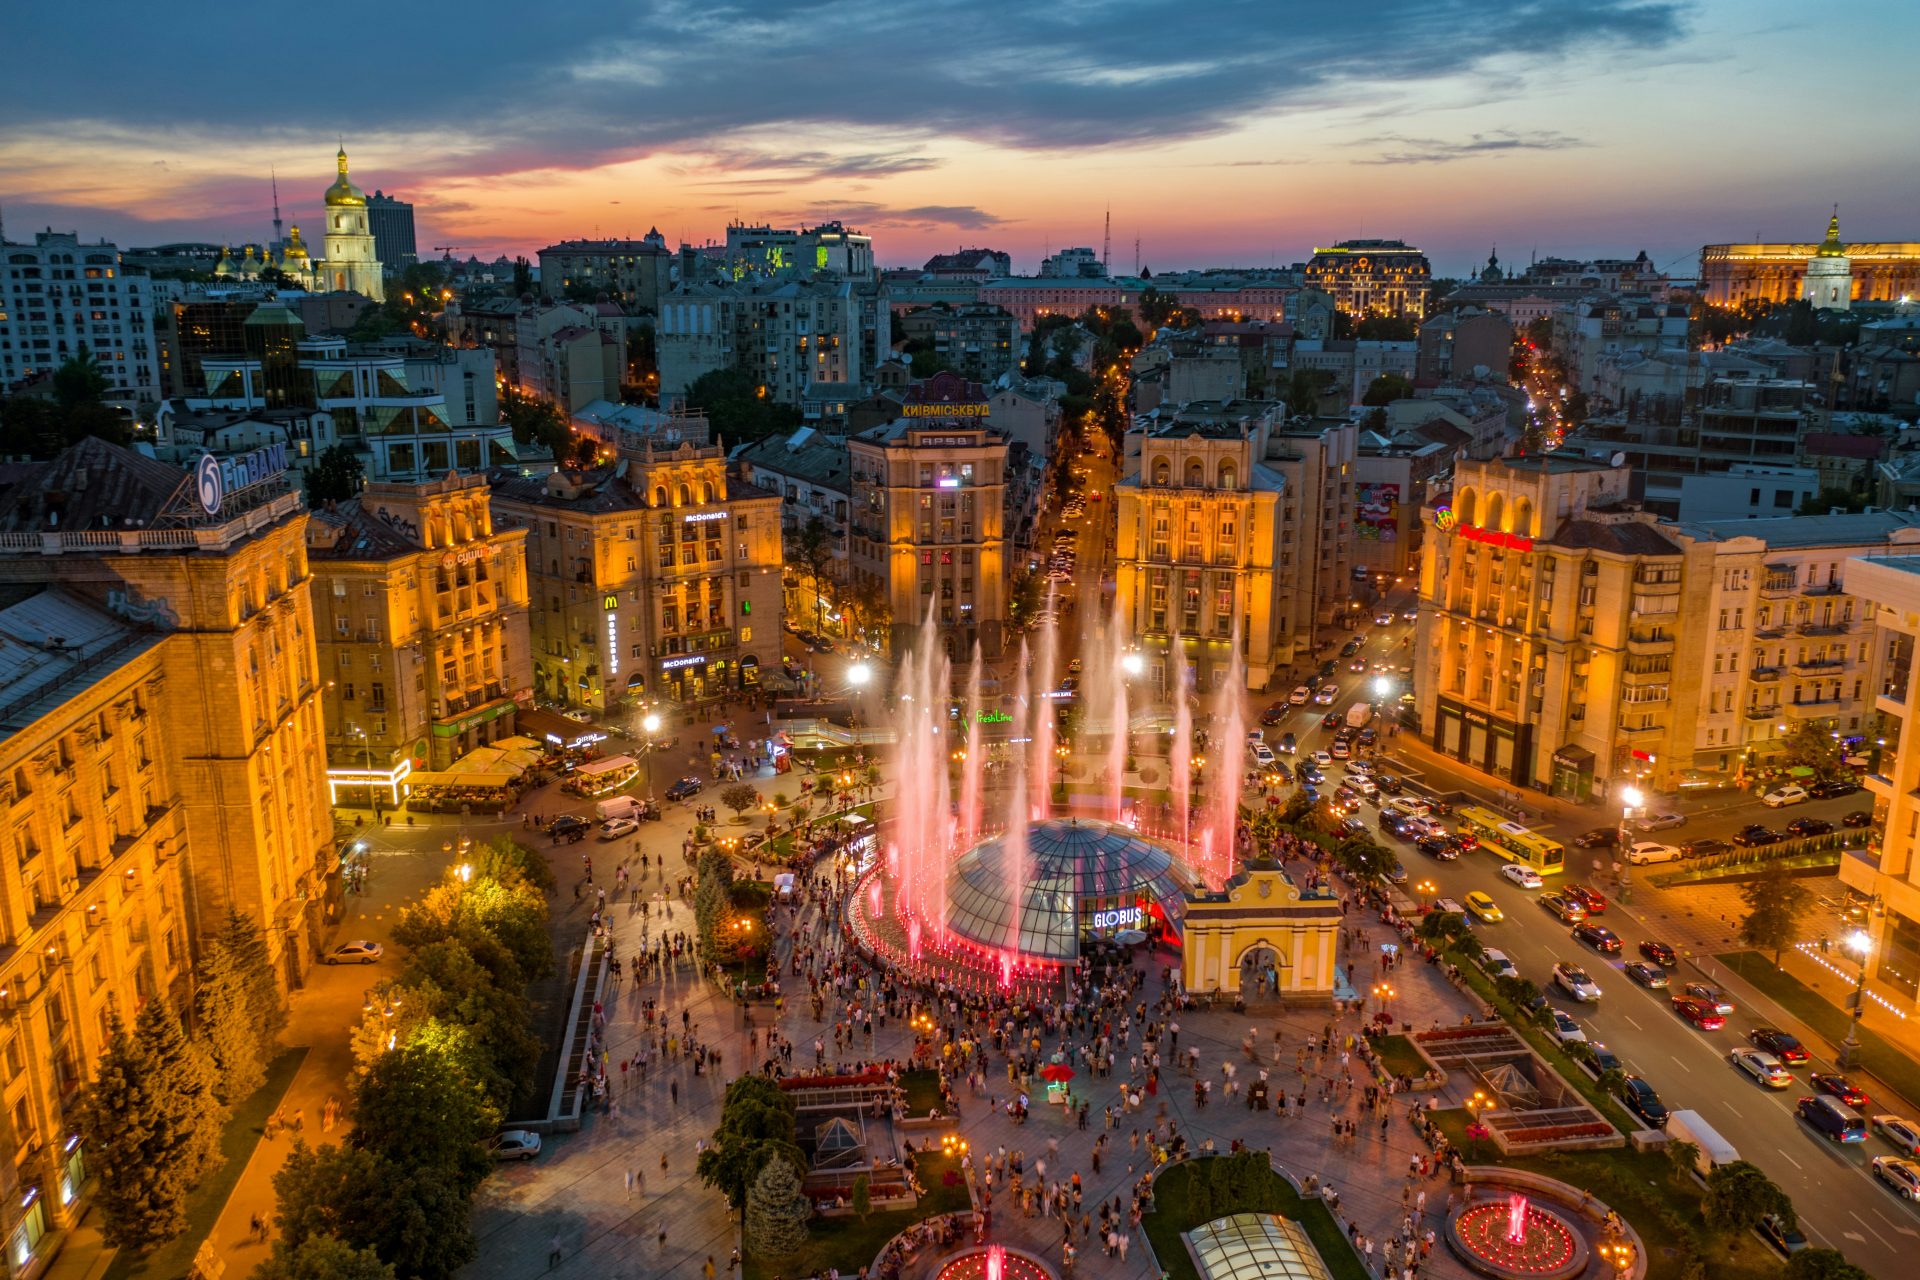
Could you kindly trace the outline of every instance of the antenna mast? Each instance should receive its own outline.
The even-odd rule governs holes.
[[[1110,208],[1106,211],[1104,236],[1103,240],[1102,263],[1103,271],[1108,269],[1110,265],[1111,235],[1111,216]]]
[[[273,236],[272,248],[277,252],[283,248],[282,221],[277,194],[277,173],[270,165],[270,180],[272,188],[273,216],[272,220]]]

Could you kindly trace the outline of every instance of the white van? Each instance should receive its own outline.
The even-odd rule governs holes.
[[[1696,1169],[1701,1178],[1705,1178],[1716,1167],[1732,1163],[1741,1159],[1737,1150],[1712,1128],[1698,1112],[1690,1110],[1675,1110],[1670,1112],[1666,1132],[1670,1140],[1681,1140],[1692,1142],[1698,1150]]]
[[[622,795],[596,801],[595,808],[596,817],[601,823],[618,818],[639,819],[641,806],[638,800],[633,797]]]

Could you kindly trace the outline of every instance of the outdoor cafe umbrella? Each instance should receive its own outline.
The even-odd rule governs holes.
[[[1049,1065],[1042,1069],[1041,1074],[1042,1078],[1051,1083],[1063,1083],[1074,1078],[1076,1073],[1073,1068],[1067,1065],[1058,1063]]]

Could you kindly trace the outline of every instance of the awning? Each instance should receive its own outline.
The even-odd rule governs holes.
[[[1812,778],[1816,776],[1816,772],[1813,768],[1804,766],[1793,766],[1786,771],[1788,776],[1798,779]]]
[[[581,764],[574,771],[577,776],[598,777],[627,768],[638,768],[638,763],[631,755],[619,755]]]
[[[1595,766],[1596,758],[1592,751],[1577,744],[1568,744],[1554,752],[1553,761],[1555,765],[1590,774]]]
[[[521,709],[516,724],[518,729],[546,745],[572,748],[604,740],[605,734],[590,724],[584,724],[546,710],[536,709]]]
[[[517,734],[495,740],[491,745],[504,751],[525,750],[539,751],[543,750],[543,743],[533,738]]]
[[[512,775],[500,773],[418,772],[411,775],[404,784],[410,789],[431,786],[455,787],[485,789],[505,789],[511,787],[514,781]]]

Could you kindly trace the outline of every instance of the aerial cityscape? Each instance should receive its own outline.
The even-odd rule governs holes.
[[[1367,0],[1347,6],[677,5],[263,10],[218,1],[192,11],[21,12],[0,61],[0,895],[0,1280],[1574,1280],[1897,1280],[1920,1243],[1920,180],[1888,140],[1919,102],[1909,11],[1872,0],[1839,19],[1773,0]]]

